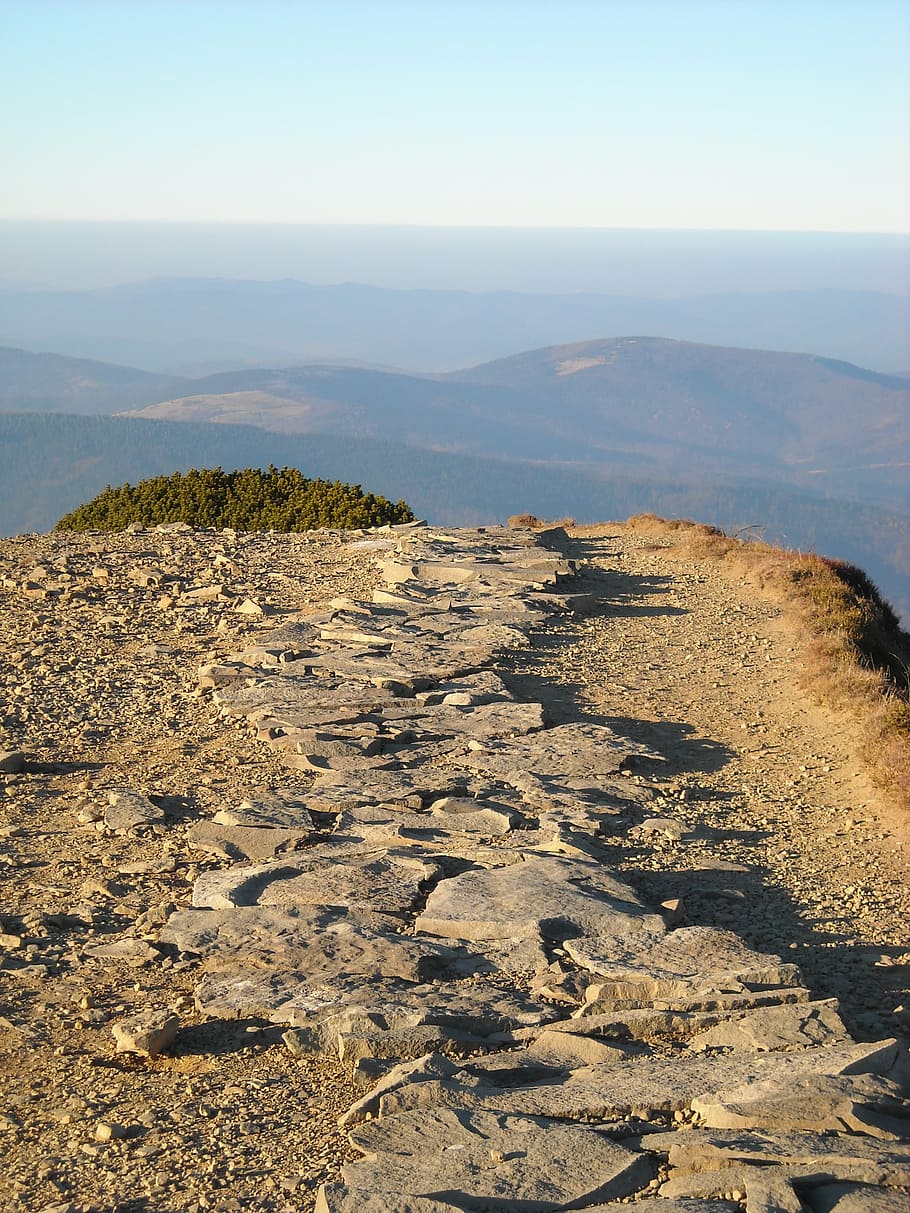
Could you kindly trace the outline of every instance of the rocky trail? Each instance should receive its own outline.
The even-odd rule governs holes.
[[[907,1080],[908,834],[857,760],[850,724],[816,708],[797,685],[802,649],[783,605],[714,562],[682,556],[664,539],[609,525],[566,535],[401,527],[366,534],[240,535],[161,528],[118,536],[29,536],[0,541],[0,1143],[0,1207],[63,1213],[191,1213],[211,1209],[350,1213],[597,1210],[628,1202],[645,1211],[840,1213],[904,1210],[910,1201]]]

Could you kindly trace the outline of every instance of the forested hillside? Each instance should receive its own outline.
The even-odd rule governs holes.
[[[856,503],[750,484],[665,482],[615,473],[603,475],[590,466],[479,459],[354,438],[276,435],[251,427],[194,425],[116,418],[0,414],[0,534],[49,529],[61,515],[93,497],[106,486],[199,467],[260,467],[294,465],[306,476],[362,484],[393,501],[404,498],[418,515],[440,523],[471,525],[500,521],[525,510],[544,516],[593,521],[651,511],[670,517],[693,517],[730,530],[754,528],[748,532],[801,550],[814,550],[855,563],[866,569],[891,601],[910,617],[910,520],[899,514]]]

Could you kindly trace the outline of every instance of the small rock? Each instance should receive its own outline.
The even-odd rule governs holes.
[[[126,1134],[126,1129],[122,1126],[118,1124],[105,1122],[100,1122],[95,1126],[94,1137],[95,1142],[106,1143],[110,1141],[123,1138]]]
[[[177,1016],[168,1011],[149,1010],[138,1014],[112,1025],[118,1053],[128,1052],[146,1056],[155,1056],[164,1050],[175,1040],[179,1030],[180,1022]]]
[[[0,773],[9,774],[14,774],[21,773],[25,767],[25,754],[20,751],[0,751]]]

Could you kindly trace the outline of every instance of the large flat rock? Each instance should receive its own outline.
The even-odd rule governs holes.
[[[195,908],[226,909],[239,906],[274,906],[290,909],[319,906],[398,914],[412,907],[420,896],[423,886],[438,876],[439,868],[430,859],[417,855],[370,849],[358,854],[355,847],[346,855],[341,848],[319,847],[286,860],[250,866],[239,866],[203,874],[194,885],[193,904]]]
[[[642,1187],[652,1177],[649,1159],[617,1144],[593,1127],[570,1126],[538,1118],[505,1116],[479,1110],[464,1117],[444,1108],[364,1123],[349,1131],[350,1141],[367,1156],[342,1168],[347,1188],[375,1194],[418,1196],[448,1200],[457,1208],[481,1210],[498,1205],[531,1213],[554,1213],[568,1205],[627,1196]]]
[[[493,942],[529,940],[566,946],[568,940],[587,940],[600,952],[612,947],[623,954],[648,951],[665,930],[662,919],[646,910],[630,887],[612,877],[598,865],[581,859],[530,858],[502,868],[471,870],[439,883],[427,900],[425,910],[416,918],[415,929],[420,933],[455,939]]]
[[[695,1034],[690,1040],[689,1047],[694,1053],[720,1049],[747,1053],[756,1052],[794,1050],[846,1039],[848,1034],[832,1000],[798,1004],[782,1004],[760,1008],[715,1025]]]
[[[636,957],[627,956],[615,962],[594,958],[582,951],[583,945],[568,940],[566,950],[602,978],[587,987],[583,1014],[603,1013],[617,1007],[674,1007],[676,1000],[682,1000],[689,1009],[696,1009],[698,994],[707,1002],[717,995],[727,995],[759,988],[796,986],[800,978],[796,965],[783,963],[778,956],[755,952],[732,932],[710,927],[683,927],[668,933]]]
[[[252,906],[218,910],[193,909],[176,912],[162,931],[161,942],[175,945],[182,953],[204,959],[204,975],[196,991],[197,1003],[206,1013],[229,1018],[245,1015],[270,1016],[285,1023],[356,1000],[380,1003],[392,1001],[408,986],[421,987],[420,999],[427,998],[427,983],[440,979],[465,977],[487,966],[464,949],[400,934],[382,915],[357,916],[311,907],[302,912],[271,906]]]
[[[627,1060],[623,1065],[596,1065],[577,1070],[556,1080],[512,1087],[464,1074],[463,1079],[418,1084],[392,1093],[383,1104],[383,1114],[441,1105],[466,1112],[481,1106],[512,1114],[536,1114],[572,1121],[620,1119],[632,1115],[670,1114],[698,1107],[708,1111],[746,1097],[739,1092],[744,1083],[746,1091],[762,1083],[770,1084],[759,1093],[770,1106],[777,1091],[783,1096],[803,1079],[873,1074],[887,1076],[897,1061],[899,1049],[894,1040],[869,1045],[843,1044],[785,1054],[767,1054],[744,1058],[729,1055],[710,1058],[683,1058],[652,1056]],[[835,1083],[828,1092],[829,1103],[817,1102],[813,1107],[814,1123],[822,1123],[826,1132],[834,1108],[841,1108],[847,1096]],[[849,1093],[855,1108],[865,1106],[862,1084],[853,1084]],[[878,1088],[869,1094],[868,1103],[873,1110],[881,1100]],[[769,1127],[795,1127],[771,1120],[770,1112],[763,1123]]]
[[[823,1172],[851,1173],[855,1180],[865,1182],[885,1182],[892,1186],[910,1186],[910,1140],[892,1144],[863,1136],[840,1133],[824,1135],[808,1132],[770,1132],[703,1129],[695,1132],[662,1133],[642,1138],[643,1149],[653,1149],[666,1154],[672,1174],[677,1175],[750,1165],[759,1166],[814,1167]]]
[[[625,737],[606,726],[587,723],[571,723],[557,726],[522,739],[489,743],[466,758],[465,765],[493,774],[507,776],[514,772],[528,772],[544,776],[574,776],[611,775],[625,768],[637,758],[664,762],[666,757],[650,747]]]

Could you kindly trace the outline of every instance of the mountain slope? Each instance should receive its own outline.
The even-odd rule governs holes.
[[[414,376],[352,368],[315,367],[223,373],[194,381],[193,395],[149,405],[135,415],[171,420],[243,421],[279,431],[343,433],[480,455],[618,463],[673,477],[711,476],[762,477],[899,507],[906,504],[906,470],[910,463],[910,380],[807,355],[700,345],[661,338],[631,337],[552,346],[446,375]],[[267,393],[270,398],[252,403],[251,392]]]
[[[156,374],[130,367],[45,353],[36,353],[16,348],[0,348],[0,411],[50,411],[92,414],[113,412],[126,407],[138,407],[184,388],[183,382],[175,377]]]
[[[281,369],[249,368],[192,379],[176,379],[132,369],[15,350],[0,350],[0,411],[47,410],[89,413],[126,412],[153,419],[251,424],[282,433],[328,433],[499,458],[580,461],[677,479],[752,478],[907,510],[906,478],[910,459],[910,380],[819,357],[694,344],[661,338],[629,337],[551,346],[445,375],[414,375],[366,368],[316,365]]]
[[[617,423],[632,421],[652,442],[722,453],[739,461],[774,464],[818,473],[860,463],[902,465],[910,458],[910,379],[868,371],[850,364],[807,355],[701,345],[657,338],[633,337],[546,348],[460,372],[448,378],[471,385],[501,386],[537,402],[539,410],[555,409],[561,424],[571,426],[581,439],[608,446]]]

